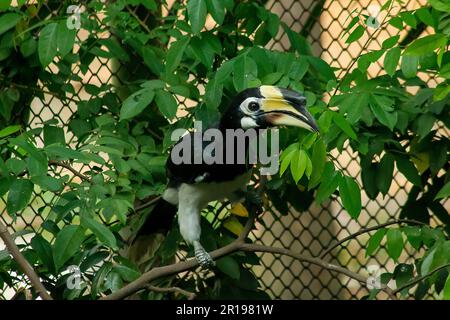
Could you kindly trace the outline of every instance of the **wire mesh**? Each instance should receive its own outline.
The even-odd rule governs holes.
[[[263,222],[253,234],[255,239],[265,245],[284,247],[299,252],[316,256],[331,244],[362,228],[376,225],[398,217],[400,209],[405,202],[411,186],[400,173],[395,172],[393,182],[387,196],[370,200],[363,194],[363,209],[358,221],[351,220],[338,199],[330,201],[322,206],[312,205],[306,212],[298,212],[291,207],[289,214],[282,216],[276,213],[264,215]],[[381,45],[382,41],[398,32],[389,26],[381,30],[376,40],[366,47],[367,36],[350,45],[345,44],[342,34],[346,22],[355,10],[367,11],[370,5],[380,6],[385,2],[381,0],[364,1],[334,0],[282,0],[267,2],[266,6],[284,22],[295,31],[305,34],[310,43],[315,54],[340,70],[342,76],[354,60],[368,49],[378,49]],[[344,276],[340,276],[314,266],[302,265],[299,261],[286,257],[281,257],[262,253],[260,266],[255,267],[254,271],[259,278],[261,286],[272,298],[291,299],[339,299],[360,298],[368,292],[359,283]],[[65,128],[67,141],[72,141],[68,128],[68,120],[76,108],[77,101],[89,100],[90,96],[85,89],[87,83],[99,86],[116,81],[120,82],[120,66],[114,69],[107,59],[96,57],[91,63],[87,72],[83,73],[78,69],[73,70],[82,78],[82,82],[72,82],[75,92],[71,101],[62,101],[53,96],[47,95],[42,99],[35,98],[32,103],[28,127],[33,128],[51,119],[58,119],[59,123]],[[369,265],[374,265],[383,270],[392,270],[394,266],[383,246],[374,257],[365,257],[365,248],[368,238],[366,234],[334,250],[328,257],[331,262],[337,263],[353,271],[367,274]],[[7,224],[12,232],[26,229],[37,231],[55,199],[52,193],[35,190],[31,203],[17,219],[14,223],[6,213],[5,198],[0,198],[0,219]],[[334,155],[339,166],[361,184],[359,163],[355,153],[348,146],[342,153]],[[276,50],[289,50],[289,43],[286,34],[281,29],[278,35],[267,47]],[[414,250],[407,248],[400,260],[411,263],[414,258]],[[383,72],[380,64],[374,64],[369,69],[369,75],[375,76]],[[413,9],[424,3],[425,0],[405,2],[404,6]],[[28,243],[31,238],[27,235],[18,235],[18,242]],[[80,31],[78,37],[81,42],[87,36]],[[55,174],[68,174],[62,169],[56,169]],[[84,167],[80,166],[76,170],[83,171]],[[141,17],[144,21],[149,17]]]

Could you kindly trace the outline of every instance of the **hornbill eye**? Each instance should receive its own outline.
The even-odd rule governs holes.
[[[256,102],[250,102],[248,105],[248,110],[254,112],[258,111],[260,108],[259,104]]]

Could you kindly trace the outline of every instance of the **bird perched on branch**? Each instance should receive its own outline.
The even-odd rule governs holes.
[[[225,198],[234,199],[248,183],[252,166],[248,161],[237,161],[240,155],[234,140],[238,135],[231,137],[225,133],[230,130],[237,130],[244,135],[251,129],[263,129],[276,126],[292,126],[301,127],[313,132],[318,130],[315,120],[306,108],[306,97],[296,92],[272,86],[262,86],[257,88],[250,88],[236,95],[223,115],[217,128],[216,132],[222,133],[224,138],[216,145],[210,156],[214,158],[220,153],[228,160],[220,163],[204,161],[199,163],[193,159],[206,151],[207,145],[204,141],[199,145],[195,143],[195,132],[185,135],[173,148],[166,164],[166,170],[169,181],[166,189],[138,233],[137,238],[141,235],[151,234],[160,230],[170,230],[173,218],[178,211],[178,222],[181,235],[188,244],[194,247],[195,256],[201,266],[206,268],[215,264],[200,242],[200,214],[202,209],[206,207],[209,202],[221,200]],[[187,149],[183,149],[183,154],[176,154],[175,150],[179,151],[183,144],[188,145]],[[245,139],[244,148],[244,153],[249,151],[249,141]],[[183,158],[183,162],[173,161],[177,156]]]

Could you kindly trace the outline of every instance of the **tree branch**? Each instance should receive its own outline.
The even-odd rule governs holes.
[[[135,208],[134,210],[135,212],[140,211],[149,207],[158,201],[161,197],[162,196],[158,196],[136,207]]]
[[[83,180],[89,182],[90,180],[88,177],[81,173],[76,170],[69,165],[65,163],[54,160],[49,160],[48,164],[50,165],[63,167],[64,168],[68,170],[76,176]]]
[[[435,273],[442,270],[443,269],[450,267],[450,263],[449,263],[436,268],[427,274],[416,278],[400,287],[392,291],[395,295],[405,289],[415,285],[416,284],[429,277]]]
[[[189,301],[195,299],[196,295],[194,292],[191,292],[178,287],[169,287],[165,288],[161,287],[157,287],[152,285],[148,285],[147,288],[148,289],[155,292],[164,293],[179,293],[187,297]]]
[[[368,278],[337,265],[327,262],[319,258],[300,254],[283,248],[279,248],[255,244],[251,244],[245,243],[245,239],[251,230],[253,225],[253,218],[249,217],[242,233],[237,239],[228,245],[210,252],[211,258],[216,259],[228,255],[237,251],[256,252],[263,252],[286,255],[305,263],[313,264],[330,271],[341,273],[367,286],[368,284]],[[155,279],[180,273],[194,268],[199,265],[196,259],[190,259],[190,260],[178,262],[173,264],[154,268],[140,276],[139,278],[107,296],[101,298],[101,300],[113,300],[122,299],[129,296],[138,291],[147,287],[149,283]],[[391,299],[396,299],[395,295],[389,287],[384,286],[380,289],[387,293]]]
[[[349,240],[353,239],[357,237],[362,234],[367,233],[371,231],[377,230],[390,225],[403,223],[412,224],[424,225],[425,224],[419,221],[404,219],[401,219],[397,220],[388,222],[372,227],[362,229],[359,231],[344,238],[322,252],[318,257],[323,258],[332,251],[336,248]]]
[[[24,273],[28,278],[36,291],[43,300],[53,300],[41,282],[38,276],[35,271],[29,263],[22,254],[8,231],[6,227],[0,219],[0,237],[3,241],[8,251],[13,257],[16,262],[17,262]]]

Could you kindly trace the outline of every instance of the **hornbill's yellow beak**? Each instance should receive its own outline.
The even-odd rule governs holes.
[[[318,132],[319,130],[315,121],[311,114],[306,110],[306,97],[296,92],[278,87],[264,85],[259,88],[261,97],[260,103],[261,105],[260,113],[258,117],[260,122],[263,121],[268,125],[273,126],[292,126],[301,127],[313,132]]]

